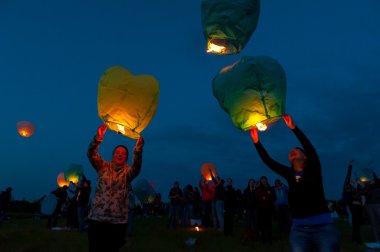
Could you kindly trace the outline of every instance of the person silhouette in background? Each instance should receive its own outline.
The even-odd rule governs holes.
[[[362,242],[360,235],[360,228],[362,221],[363,215],[362,196],[364,192],[359,182],[355,188],[355,183],[351,181],[351,177],[353,160],[350,160],[343,188],[343,200],[348,206],[351,215],[352,221],[351,220],[352,226],[352,241],[358,243]]]
[[[107,129],[107,125],[102,125],[98,127],[97,134],[90,143],[87,154],[90,162],[97,172],[98,176],[96,188],[88,218],[89,222],[88,230],[89,252],[116,252],[124,245],[127,230],[128,214],[128,192],[131,182],[140,172],[142,164],[142,150],[145,142],[141,136],[137,141],[134,148],[134,153],[131,166],[127,165],[128,155],[128,148],[123,145],[116,146],[112,153],[112,161],[106,161],[99,155],[98,150],[102,142]]]
[[[68,198],[68,194],[67,192],[68,186],[66,185],[62,187],[60,187],[51,192],[56,198],[56,202],[57,200],[56,206],[52,214],[49,216],[48,221],[48,228],[56,227],[59,215],[61,213],[62,207],[66,202]]]
[[[292,252],[310,252],[316,249],[317,251],[332,252],[339,251],[340,247],[340,236],[338,231],[334,224],[328,209],[324,193],[321,166],[318,155],[310,141],[298,127],[294,123],[292,117],[284,114],[283,119],[285,123],[293,132],[300,142],[303,148],[297,147],[290,151],[288,157],[291,167],[284,165],[272,159],[264,148],[259,140],[257,128],[252,128],[250,133],[258,154],[266,165],[272,170],[286,179],[289,186],[289,193],[288,197],[290,210],[292,215],[293,221],[289,239]]]
[[[8,187],[6,190],[1,192],[0,195],[0,220],[7,218],[7,214],[8,208],[12,198],[12,187]]]

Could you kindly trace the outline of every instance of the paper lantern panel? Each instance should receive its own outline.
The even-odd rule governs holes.
[[[202,0],[201,7],[201,18],[204,36],[207,42],[207,52],[215,54],[235,54],[240,52],[246,45],[257,26],[260,13],[260,0]]]
[[[70,186],[68,185],[70,184],[68,180],[67,182],[65,178],[64,172],[62,172],[58,174],[57,179],[57,183],[59,187],[62,187],[66,185],[66,186]]]
[[[135,185],[133,186],[133,190],[136,196],[142,204],[143,203],[153,203],[155,199],[156,195],[156,193],[154,189],[146,179],[139,179],[141,180],[137,181]]]
[[[214,164],[210,163],[204,163],[201,168],[201,173],[205,180],[209,181],[212,180],[211,174],[210,173],[210,169],[212,173],[215,178],[217,175],[216,170]]]
[[[374,181],[374,176],[373,171],[374,173],[373,169],[368,168],[364,168],[362,169],[357,169],[355,172],[356,180],[358,181],[365,182],[370,181]]]
[[[133,139],[138,139],[141,133],[151,121],[155,114],[158,102],[159,90],[159,85],[157,80],[151,75],[145,75],[135,76],[126,69],[119,66],[115,66],[106,70],[99,82],[98,93],[98,112],[99,116],[110,129]]]
[[[79,164],[69,164],[64,173],[65,179],[66,181],[75,183],[79,183],[83,175],[83,166]]]
[[[286,92],[286,79],[285,72],[281,65],[274,59],[266,56],[259,56],[257,57],[244,57],[233,65],[223,68],[216,76],[213,80],[213,93],[219,104],[230,116],[235,126],[242,130],[248,130],[254,127],[260,128],[259,130],[279,119],[285,114]]]
[[[29,137],[33,135],[35,131],[35,127],[31,122],[27,121],[21,121],[16,124],[16,126],[17,130],[20,135],[24,137]]]

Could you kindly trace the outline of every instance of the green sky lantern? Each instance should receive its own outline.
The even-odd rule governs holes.
[[[133,187],[133,192],[134,190],[135,194],[142,204],[143,203],[153,203],[154,200],[156,196],[156,193],[152,185],[145,179],[139,179]]]
[[[123,67],[118,66],[114,66],[107,69],[99,81],[98,92],[98,113],[100,117],[108,127],[110,129],[133,139],[138,139],[142,130],[149,124],[155,114],[158,102],[159,90],[159,85],[157,80],[151,75],[144,75],[136,76]]]
[[[242,50],[257,27],[260,11],[260,0],[202,0],[201,7],[201,18],[204,36],[207,41],[207,52],[217,54],[237,54]]]
[[[374,173],[373,169],[369,168],[363,168],[361,169],[357,169],[355,170],[356,180],[359,181],[363,182],[370,181],[374,181]]]
[[[273,58],[265,56],[252,57],[246,56],[235,63],[222,69],[213,80],[213,93],[220,105],[230,116],[235,126],[240,129],[247,130],[256,127],[260,130],[265,130],[268,125],[277,120],[285,113],[286,93],[286,77],[285,72],[281,65]]]
[[[76,164],[72,163],[74,164],[69,164],[64,172],[64,176],[66,181],[68,182],[79,183],[83,175],[83,166],[79,164]]]

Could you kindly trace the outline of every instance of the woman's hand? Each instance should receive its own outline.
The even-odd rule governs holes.
[[[140,136],[135,145],[134,150],[135,151],[142,151],[142,149],[144,145],[144,140],[142,136]]]
[[[259,130],[255,127],[251,129],[250,134],[253,141],[255,143],[259,142],[258,131]]]
[[[293,130],[296,126],[295,125],[291,116],[289,115],[283,115],[283,119],[285,123],[289,128]]]
[[[104,125],[99,126],[97,130],[97,134],[96,138],[98,141],[102,141],[103,140],[103,136],[104,136],[107,130],[107,125],[103,124]]]

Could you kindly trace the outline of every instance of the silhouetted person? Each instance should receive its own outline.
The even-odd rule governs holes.
[[[51,228],[57,226],[57,223],[60,212],[61,214],[62,207],[66,201],[68,197],[67,191],[68,187],[68,186],[65,185],[65,186],[57,188],[57,189],[51,192],[56,198],[56,206],[53,212],[49,217],[48,222],[48,228]]]
[[[5,219],[7,214],[9,204],[11,201],[12,196],[11,194],[13,189],[10,187],[9,186],[6,190],[1,192],[0,195],[0,220]]]

